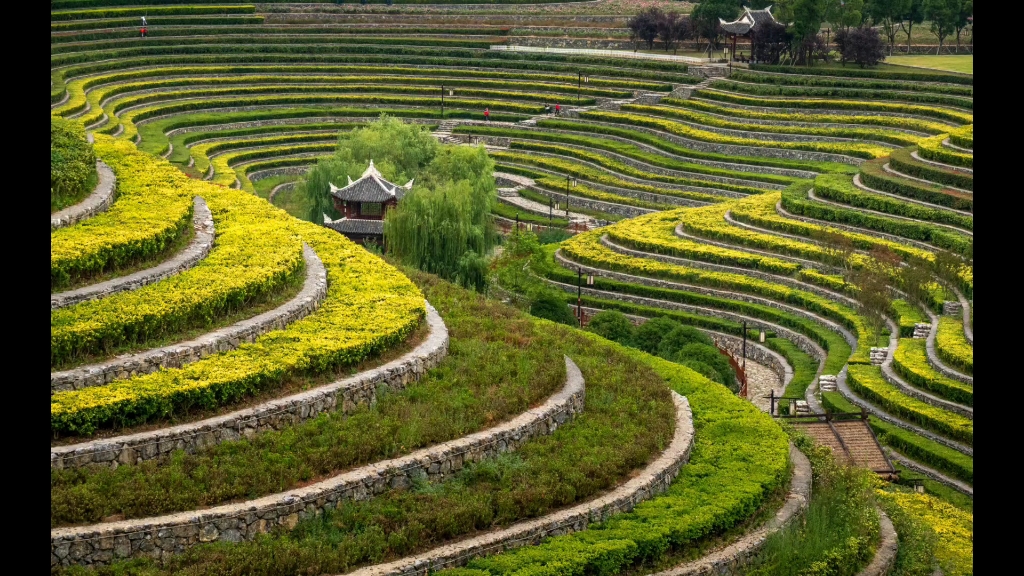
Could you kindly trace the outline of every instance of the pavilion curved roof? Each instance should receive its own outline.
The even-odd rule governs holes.
[[[390,182],[383,178],[371,159],[369,165],[360,178],[354,181],[349,176],[347,185],[341,189],[329,183],[331,195],[340,200],[354,202],[384,202],[391,199],[400,200],[412,188],[413,180],[402,186]]]

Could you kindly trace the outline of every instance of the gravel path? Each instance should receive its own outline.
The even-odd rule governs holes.
[[[769,395],[773,389],[776,397],[781,396],[784,391],[783,382],[775,372],[765,365],[755,362],[748,358],[746,362],[746,370],[748,391],[747,398],[756,406],[763,411],[768,412],[770,405]]]

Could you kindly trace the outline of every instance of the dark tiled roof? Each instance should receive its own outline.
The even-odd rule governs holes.
[[[327,227],[344,234],[350,234],[383,235],[383,220],[370,220],[343,218],[345,219],[335,220],[324,225]]]
[[[340,200],[356,202],[384,202],[393,198],[401,199],[411,187],[412,181],[403,186],[399,186],[384,179],[380,173],[375,167],[371,159],[368,167],[359,179],[353,182],[350,177],[347,187],[339,188],[330,183],[332,196]]]
[[[719,23],[721,27],[726,33],[740,35],[746,34],[750,30],[751,26],[749,23],[740,21],[724,23],[726,22]]]
[[[770,11],[770,5],[768,8],[759,10],[753,10],[747,9],[747,12],[753,21],[752,27],[756,27],[758,24],[762,24],[768,22],[776,22]]]

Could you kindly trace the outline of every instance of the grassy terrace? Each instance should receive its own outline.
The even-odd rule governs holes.
[[[497,169],[535,179],[520,196],[554,208],[554,219],[499,202],[492,215],[564,228],[566,208],[613,224],[540,249],[527,268],[527,296],[576,284],[576,264],[598,269],[582,304],[737,335],[744,321],[771,325],[765,345],[785,357],[795,373],[785,395],[803,396],[817,375],[847,371],[851,392],[896,419],[970,447],[974,420],[910,397],[869,363],[870,348],[888,343],[857,302],[856,272],[873,267],[882,248],[907,263],[973,255],[973,78],[904,66],[739,69],[684,98],[670,95],[703,79],[685,64],[667,61],[487,49],[525,36],[625,39],[624,23],[636,4],[625,0],[544,5],[513,2],[473,8],[396,2],[399,6],[179,3],[142,7],[131,0],[52,0],[51,5],[51,115],[83,125],[96,136],[96,154],[118,173],[118,199],[107,213],[51,234],[51,290],[75,287],[158,263],[189,242],[194,196],[202,196],[213,210],[218,239],[212,254],[194,269],[145,288],[51,313],[52,370],[175,341],[259,312],[293,294],[302,275],[302,244],[311,245],[328,269],[329,295],[317,311],[250,344],[176,368],[53,395],[51,434],[63,443],[169,426],[316,386],[395,357],[421,341],[424,296],[437,308],[451,332],[450,355],[424,378],[346,417],[333,413],[260,435],[144,463],[51,471],[51,527],[181,512],[293,490],[350,469],[492,427],[545,400],[564,383],[563,353],[578,363],[587,382],[586,412],[553,434],[435,484],[416,483],[287,527],[250,542],[204,544],[163,562],[140,559],[108,568],[57,570],[65,574],[339,573],[418,552],[585,501],[626,481],[665,447],[674,429],[668,388],[688,396],[696,429],[694,453],[668,491],[596,527],[471,563],[472,574],[631,574],[693,556],[775,510],[788,479],[787,439],[777,424],[750,404],[689,369],[516,310],[411,269],[396,270],[329,230],[298,221],[310,212],[299,171],[334,151],[339,134],[384,114],[486,140]],[[913,327],[929,319],[908,296],[890,307],[901,337],[891,367],[905,382],[931,395],[973,407],[973,388],[934,367]],[[973,457],[873,416],[869,422],[883,445],[952,479],[973,484]],[[958,317],[942,316],[935,343],[942,364],[973,375],[973,351]],[[841,393],[824,393],[820,400],[830,410],[859,411]],[[973,299],[972,265],[962,267],[956,287]],[[952,292],[936,285],[928,305],[937,311]],[[851,243],[847,262],[822,238]],[[149,19],[149,38],[137,37],[141,14]],[[555,103],[573,112],[557,117],[545,113]],[[659,0],[665,10],[691,7]]]

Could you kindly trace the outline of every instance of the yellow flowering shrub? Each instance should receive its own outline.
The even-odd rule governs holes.
[[[911,516],[921,521],[935,532],[937,539],[934,555],[945,576],[973,576],[973,513],[963,510],[933,496],[925,494],[877,490],[876,494],[884,503],[895,506]]]
[[[327,269],[329,287],[327,297],[316,312],[280,330],[273,331],[232,351],[214,355],[183,367],[116,381],[106,385],[54,394],[51,398],[51,430],[55,433],[88,434],[101,427],[126,426],[183,413],[191,409],[211,409],[277,386],[287,377],[321,374],[356,362],[405,340],[425,314],[425,300],[416,286],[398,271],[334,231],[298,219],[244,192],[197,181],[171,169],[165,175],[168,186],[188,186],[207,200],[216,215],[237,211],[239,220],[268,221],[298,242],[307,242],[317,253]],[[162,174],[167,163],[135,150],[130,144],[118,143],[125,165],[134,166],[130,174]]]
[[[951,366],[968,374],[973,374],[973,347],[965,338],[962,321],[946,316],[940,316],[936,338],[936,351],[940,358]]]

